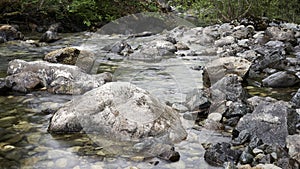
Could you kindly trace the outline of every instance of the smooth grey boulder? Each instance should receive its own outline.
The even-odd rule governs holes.
[[[264,86],[272,87],[276,88],[283,87],[291,87],[299,83],[300,81],[298,77],[292,73],[285,71],[281,71],[276,73],[275,73],[262,80]]]
[[[111,82],[92,90],[77,98],[75,98],[60,109],[53,115],[48,128],[48,131],[54,133],[64,133],[84,131],[87,133],[95,132],[112,139],[132,141],[139,139],[144,139],[150,137],[166,137],[168,141],[177,142],[183,140],[187,137],[187,133],[182,126],[177,112],[170,107],[162,103],[157,99],[152,96],[146,91],[131,84],[126,82]]]
[[[206,87],[209,87],[228,74],[235,74],[241,77],[242,78],[245,76],[249,69],[251,65],[251,62],[247,61],[246,59],[234,57],[225,57],[223,58],[219,58],[208,63],[205,67],[203,74],[203,82]]]
[[[16,91],[23,92],[27,92],[34,89],[46,87],[49,92],[59,94],[81,94],[85,92],[98,87],[102,85],[107,82],[112,80],[112,75],[109,73],[104,73],[95,75],[91,75],[87,74],[82,70],[76,66],[67,65],[51,63],[43,61],[38,61],[28,62],[21,60],[17,59],[9,62],[7,73],[9,76],[6,77],[6,81],[7,87],[9,87]]]
[[[248,130],[252,137],[256,137],[262,140],[264,144],[273,145],[278,145],[284,147],[286,144],[286,137],[289,135],[288,130],[288,122],[287,118],[290,111],[290,105],[286,102],[280,101],[272,103],[263,103],[257,106],[252,113],[244,115],[240,120],[237,125],[236,130],[240,132],[244,130]]]

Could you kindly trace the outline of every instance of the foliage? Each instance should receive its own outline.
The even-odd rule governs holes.
[[[237,19],[237,20],[247,16],[262,17],[267,17],[273,19],[280,19],[292,22],[300,22],[300,18],[298,17],[300,13],[300,5],[299,0],[291,0],[287,1],[279,0],[173,0],[170,4],[184,10],[192,9],[197,11],[199,18],[204,21],[209,22],[226,22],[231,21]]]

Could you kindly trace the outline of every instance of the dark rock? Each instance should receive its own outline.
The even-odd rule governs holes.
[[[283,87],[291,87],[299,83],[300,81],[298,77],[292,73],[285,71],[281,71],[276,73],[275,73],[262,80],[264,86],[272,87],[276,88]]]
[[[252,137],[249,144],[249,148],[253,150],[255,148],[262,145],[263,144],[262,140],[254,136],[255,137]]]
[[[77,97],[67,103],[54,114],[50,122],[48,129],[49,132],[56,133],[62,133],[77,132],[81,130],[87,133],[98,133],[110,139],[119,140],[124,140],[133,141],[139,139],[145,139],[149,137],[164,137],[166,141],[177,142],[184,140],[188,134],[182,126],[177,112],[170,107],[162,103],[152,96],[146,91],[131,84],[126,82],[111,82],[86,93],[80,97]]]
[[[251,136],[250,132],[246,129],[244,130],[243,130],[240,132],[239,133],[238,137],[233,139],[232,142],[233,145],[240,145],[245,144],[245,143],[250,141]]]
[[[186,96],[185,106],[191,111],[201,110],[209,108],[210,104],[208,97],[204,90],[198,89],[194,89],[193,91],[189,92]]]
[[[0,28],[0,33],[1,41],[4,42],[14,40],[22,40],[24,39],[24,35],[20,32],[13,26],[9,25],[2,25]]]
[[[231,74],[224,77],[213,85],[210,88],[211,95],[215,95],[217,98],[218,94],[213,94],[216,93],[221,93],[225,95],[225,100],[230,101],[234,101],[232,102],[246,100],[247,96],[246,92],[245,91],[242,86],[238,76],[233,74]]]
[[[53,63],[58,63],[71,65],[75,65],[77,61],[77,59],[81,51],[76,48],[70,47],[66,47],[68,48],[65,48],[53,51],[45,55],[44,60]]]
[[[203,80],[204,86],[209,87],[218,81],[226,75],[229,74],[235,74],[241,77],[242,78],[245,76],[249,69],[252,63],[244,59],[235,57],[223,57],[225,58],[220,58],[213,61],[207,64],[206,65],[203,74]]]
[[[281,167],[283,169],[298,169],[300,168],[300,164],[298,160],[298,163],[296,160],[286,157],[284,158],[280,158],[277,162],[277,166]]]
[[[10,92],[10,88],[6,86],[6,82],[5,78],[0,78],[0,95],[5,95],[9,90]]]
[[[52,93],[65,94],[81,94],[85,92],[100,86],[107,82],[112,80],[112,75],[109,73],[105,73],[94,75],[89,75],[84,72],[79,68],[75,66],[50,63],[43,61],[38,61],[28,62],[21,60],[14,60],[9,63],[7,73],[9,76],[5,78],[7,82],[12,89],[22,92],[35,89],[36,88],[46,87],[48,91]]]
[[[229,105],[227,110],[225,114],[223,115],[227,118],[236,117],[236,116],[241,117],[246,114],[249,113],[250,113],[251,110],[250,110],[249,106],[244,103],[240,101],[236,101],[238,102],[234,102]]]
[[[209,148],[205,151],[204,158],[207,163],[214,166],[224,166],[222,165],[226,162],[232,162],[230,161],[236,162],[238,161],[241,154],[241,151],[237,150],[232,150],[230,147],[232,146],[228,143],[224,142],[220,143],[218,143]]]
[[[49,29],[41,36],[40,41],[40,42],[44,42],[51,43],[56,41],[62,38],[58,37],[58,28],[60,27],[60,23],[57,23],[55,24],[50,25]]]
[[[285,62],[286,56],[284,55],[284,51],[281,49],[275,49],[277,50],[271,49],[256,49],[256,52],[260,54],[258,58],[252,62],[251,70],[252,69],[255,71],[259,70],[260,71],[268,67],[271,68],[277,68],[276,66],[281,64],[284,60]]]
[[[300,87],[297,92],[296,91],[296,95],[295,93],[291,100],[292,104],[293,103],[298,107],[300,107]]]
[[[159,155],[158,157],[159,157],[165,160],[172,162],[176,162],[180,160],[180,154],[172,149],[173,150],[166,151]]]
[[[253,113],[244,115],[240,120],[236,128],[240,132],[245,129],[249,131],[252,136],[261,139],[264,143],[272,145],[275,144],[280,145],[284,147],[285,145],[285,139],[288,134],[288,130],[287,117],[290,110],[288,103],[281,101],[277,101],[279,102],[258,105],[254,110]]]
[[[253,155],[245,151],[243,151],[240,157],[240,163],[243,164],[251,164],[252,162],[254,157],[253,156]]]

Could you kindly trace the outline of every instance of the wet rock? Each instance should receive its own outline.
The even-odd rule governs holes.
[[[296,160],[300,163],[300,135],[296,135],[298,134],[295,135],[291,135],[287,136],[286,140],[287,144],[288,152],[290,156],[290,157]]]
[[[133,52],[133,50],[129,44],[125,41],[119,41],[111,45],[109,45],[104,47],[103,50],[105,50],[109,52],[120,54],[124,56]],[[126,50],[127,52],[124,51]]]
[[[204,158],[207,163],[214,166],[222,166],[225,162],[229,162],[231,161],[236,162],[238,161],[241,154],[241,151],[237,150],[232,150],[230,147],[232,146],[228,143],[224,142],[220,143],[218,143],[209,148],[205,151]]]
[[[38,61],[28,62],[21,60],[14,60],[9,63],[7,74],[9,75],[6,79],[6,84],[14,90],[22,92],[26,92],[35,89],[45,87],[48,91],[52,93],[69,94],[78,94],[83,93],[92,89],[100,86],[107,82],[112,80],[112,75],[109,73],[104,73],[95,75],[91,75],[87,74],[77,67],[75,66],[58,64],[50,63],[43,61]]]
[[[205,110],[205,109],[209,108],[210,104],[209,100],[208,99],[207,95],[204,90],[198,89],[193,89],[193,91],[189,92],[186,96],[185,106],[191,111],[201,110]]]
[[[165,135],[171,140],[175,142],[180,141],[186,138],[186,133],[181,124],[177,113],[167,106],[161,103],[147,92],[129,83],[121,82],[111,82],[84,94],[83,96],[76,98],[69,102],[55,113],[52,118],[48,130],[49,132],[60,133],[77,132],[83,130],[86,132],[97,132],[113,139],[129,140],[145,138],[152,136],[155,137]]]
[[[225,37],[224,37],[220,39],[215,41],[215,46],[220,47],[222,47],[226,45],[230,45],[234,43],[235,43],[235,38],[231,36],[227,36]]]
[[[264,86],[272,87],[276,88],[285,87],[291,87],[299,83],[300,81],[298,77],[292,73],[285,71],[281,71],[276,73],[275,73],[262,80]]]
[[[251,69],[253,69],[255,71],[261,71],[266,68],[278,68],[277,66],[284,62],[286,58],[284,49],[280,49],[280,48],[275,50],[273,49],[262,48],[260,49],[256,49],[256,52],[259,53],[258,57],[253,61],[252,62]]]
[[[16,40],[20,40],[18,39],[22,40],[24,39],[24,35],[20,32],[14,27],[10,25],[2,25],[0,28],[0,43],[2,43],[7,41]]]
[[[300,89],[298,89],[298,90],[294,95],[291,100],[292,104],[293,103],[298,107],[300,107]]]
[[[93,69],[94,63],[96,59],[95,55],[92,52],[84,50],[80,50],[80,53],[77,59],[77,61],[75,65],[85,72],[87,73],[91,73],[92,69]]]
[[[41,36],[40,41],[40,42],[44,42],[51,43],[56,41],[60,39],[60,37],[58,37],[58,29],[60,25],[61,24],[58,23],[50,25],[49,29]]]
[[[288,135],[288,130],[287,117],[290,110],[288,103],[281,101],[277,101],[279,102],[258,105],[251,114],[247,114],[242,117],[239,122],[236,128],[239,131],[248,130],[252,136],[256,137],[262,140],[264,143],[272,145],[275,144],[285,146],[285,139]]]
[[[241,77],[242,78],[245,76],[249,69],[252,63],[244,59],[235,57],[223,57],[225,58],[220,58],[213,61],[207,64],[205,67],[203,75],[203,82],[206,87],[209,87],[228,74],[235,74]]]
[[[8,90],[9,92],[10,90],[11,89],[6,86],[6,82],[5,78],[0,78],[0,95],[4,95],[7,94]]]
[[[75,65],[78,57],[80,53],[80,50],[77,49],[72,47],[69,47],[65,48],[53,51],[45,55],[44,60],[53,63],[58,63],[70,65]]]

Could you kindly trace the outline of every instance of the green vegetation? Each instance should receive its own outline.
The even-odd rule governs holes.
[[[110,21],[132,13],[146,12],[163,11],[157,0],[0,0],[0,23],[19,23],[32,23],[36,25],[48,25],[49,23],[60,22],[71,30],[76,26],[81,28],[85,28],[94,26],[98,27]],[[187,11],[192,11],[197,14],[197,15],[201,21],[207,24],[233,21],[231,20],[239,19],[250,16],[255,17],[267,17],[271,19],[279,19],[291,22],[300,23],[300,5],[299,0],[291,0],[287,1],[279,0],[170,0],[169,4],[176,7],[178,10]]]
[[[270,19],[278,19],[287,21],[292,22],[300,23],[300,17],[299,19],[300,11],[300,5],[299,0],[288,0],[290,1],[282,0],[172,0],[171,4],[181,10],[187,11],[185,10],[193,9],[194,11],[202,21],[210,23],[223,22],[228,22],[233,20],[251,16],[252,17],[266,17]]]

